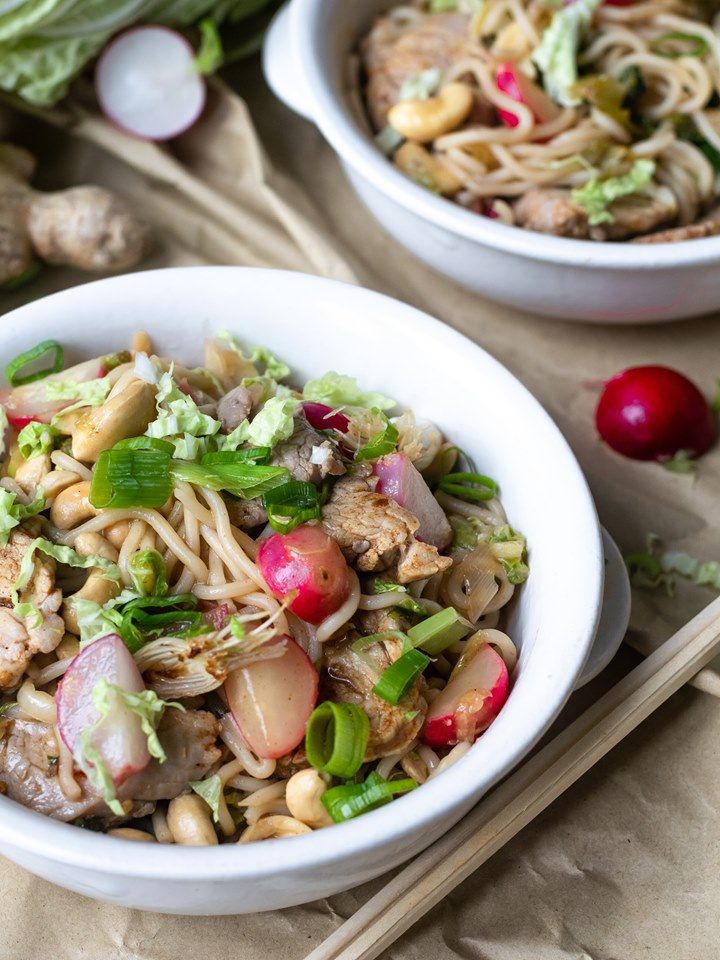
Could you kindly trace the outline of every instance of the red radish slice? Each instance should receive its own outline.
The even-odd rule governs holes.
[[[303,524],[287,534],[275,533],[263,541],[259,549],[257,560],[262,575],[272,592],[282,600],[294,591],[296,595],[289,605],[290,610],[303,620],[316,625],[338,610],[347,599],[352,589],[348,566],[337,543],[318,527]]]
[[[140,26],[122,33],[107,46],[98,61],[95,77],[96,93],[102,110],[111,121],[130,134],[145,140],[165,140],[178,136],[194,124],[203,111],[206,99],[206,86],[194,63],[195,52],[190,44],[181,34],[162,26]]]
[[[374,473],[378,478],[377,491],[388,496],[415,516],[421,522],[417,533],[418,539],[442,549],[448,545],[452,538],[452,530],[444,512],[431,492],[425,481],[410,459],[404,454],[396,453],[382,458],[374,464]]]
[[[118,635],[108,635],[85,647],[72,661],[58,687],[56,698],[58,728],[63,740],[78,762],[81,758],[82,735],[99,721],[100,715],[93,698],[93,691],[98,682],[104,679],[128,692],[142,692],[146,688],[132,655]],[[101,754],[114,783],[117,788],[133,774],[144,770],[151,760],[146,737],[142,730],[140,718],[116,699],[112,710],[92,734],[91,743]]]
[[[491,724],[506,701],[509,693],[509,675],[504,661],[491,646],[484,643],[468,661],[456,668],[445,688],[432,703],[421,733],[423,741],[433,747],[446,747],[462,741],[472,741]]]
[[[717,430],[712,412],[705,398],[695,385],[682,374],[670,368],[649,365],[627,369],[614,377],[605,384],[596,411],[596,427],[601,437],[613,450],[630,458],[641,460],[666,460],[683,451],[690,456],[698,456],[706,452],[715,442]]]
[[[79,383],[87,382],[104,376],[105,372],[98,359],[92,359],[40,380],[17,388],[0,390],[0,405],[4,408],[11,426],[18,431],[31,422],[36,421],[49,423],[53,416],[72,404],[72,400],[60,401],[47,399],[47,384],[51,382],[69,380]]]
[[[303,740],[308,719],[317,702],[319,680],[317,672],[305,652],[289,637],[283,637],[287,647],[281,657],[255,662],[232,673],[225,682],[225,690],[231,711],[248,745],[260,758],[277,759],[295,749]]]
[[[339,412],[334,412],[332,408],[325,404],[314,402],[303,402],[303,411],[308,422],[314,429],[321,430],[334,429],[345,434],[348,430],[350,421],[347,416]]]
[[[500,65],[496,72],[496,85],[500,91],[504,93],[512,99],[529,107],[533,114],[535,120],[538,124],[550,122],[560,114],[560,108],[545,94],[543,90],[524,74],[517,64],[508,62]],[[519,122],[518,115],[506,109],[498,108],[498,114],[505,126],[516,127]]]

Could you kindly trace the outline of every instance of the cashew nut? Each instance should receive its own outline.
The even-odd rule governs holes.
[[[94,601],[102,606],[120,593],[121,585],[107,577],[106,572],[101,568],[92,568],[85,583],[76,593],[65,599],[62,614],[66,629],[77,636],[80,632],[77,615],[73,601],[79,599]],[[74,547],[77,553],[83,556],[99,556],[114,563],[118,561],[118,551],[104,537],[97,533],[84,533],[76,537]]]
[[[132,352],[141,352],[145,353],[149,356],[153,352],[152,341],[148,333],[142,330],[138,330],[133,335],[130,348]]]
[[[467,117],[473,107],[473,95],[471,90],[465,83],[453,82],[443,87],[436,96],[423,100],[414,99],[397,102],[388,112],[388,123],[400,134],[410,140],[426,143],[457,128]]]
[[[44,478],[41,484],[41,489],[45,497],[46,504],[51,505],[59,494],[63,491],[79,482],[80,478],[76,473],[69,471],[56,468]]]
[[[210,809],[205,801],[195,794],[179,796],[170,801],[167,814],[167,825],[176,844],[196,846],[218,845],[218,838],[212,823]]]
[[[107,835],[110,836],[131,841],[141,842],[156,843],[157,839],[148,832],[132,828],[125,827],[123,828],[117,828],[107,831]]]
[[[116,395],[110,398],[101,406],[90,410],[80,417],[74,430],[72,446],[73,456],[80,461],[89,462],[96,462],[102,452],[112,447],[121,440],[143,434],[156,414],[154,385],[135,379]]]
[[[123,545],[129,534],[131,526],[130,521],[119,521],[105,528],[104,533],[105,538],[118,550],[121,550]]]
[[[296,836],[311,832],[310,827],[296,819],[292,817],[281,815],[273,815],[262,818],[244,830],[239,839],[238,843],[247,843],[262,840]]]
[[[405,174],[418,183],[444,196],[454,195],[461,189],[462,184],[449,169],[417,142],[407,141],[397,151],[394,157],[394,163]]]
[[[24,461],[17,468],[15,474],[15,479],[25,493],[32,495],[38,487],[51,472],[51,462],[48,454],[43,454]]]
[[[286,788],[285,801],[293,817],[312,828],[318,828],[331,825],[333,821],[321,801],[322,794],[327,790],[329,778],[325,777],[315,769],[305,769],[294,774],[287,783]]]
[[[56,496],[50,511],[51,522],[60,530],[69,530],[76,526],[97,515],[97,510],[89,503],[90,481],[81,481],[63,490]]]

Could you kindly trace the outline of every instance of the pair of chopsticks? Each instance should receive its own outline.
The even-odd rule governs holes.
[[[305,960],[373,960],[556,799],[714,657],[720,649],[720,599],[716,600],[649,656],[568,727],[485,798],[465,819],[407,866],[316,949]]]

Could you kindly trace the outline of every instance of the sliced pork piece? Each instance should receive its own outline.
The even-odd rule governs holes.
[[[403,751],[414,740],[422,726],[427,710],[427,702],[425,698],[425,682],[422,677],[417,679],[406,697],[395,707],[375,695],[372,689],[382,672],[402,655],[402,641],[391,640],[372,645],[361,653],[353,652],[349,639],[326,650],[326,666],[321,683],[322,696],[333,701],[352,703],[362,708],[370,718],[370,736],[365,756],[367,762]]]
[[[340,479],[335,485],[329,500],[322,512],[322,525],[326,532],[337,542],[348,561],[361,571],[368,572],[391,570],[394,579],[403,584],[430,577],[452,565],[452,559],[440,555],[436,547],[417,540],[415,535],[420,525],[416,517],[389,497],[375,492],[370,487],[366,479],[358,476]]]
[[[64,621],[56,614],[62,603],[62,592],[55,588],[55,561],[41,554],[36,554],[34,560],[34,573],[28,585],[22,593],[20,599],[35,605],[42,615],[42,623],[36,623],[36,618],[31,616],[23,620],[15,616],[12,611],[12,593],[14,584],[19,574],[22,561],[32,541],[31,537],[19,528],[12,531],[7,545],[0,550],[0,690],[10,690],[19,683],[26,668],[36,653],[51,653],[61,641],[65,631]]]
[[[233,525],[244,530],[251,530],[267,522],[267,513],[260,498],[249,500],[238,500],[226,497],[226,502],[230,519]]]
[[[164,764],[154,759],[146,769],[128,779],[119,791],[119,796],[126,799],[152,801],[172,799],[186,789],[188,782],[202,779],[222,755],[216,744],[219,733],[219,722],[211,713],[204,711],[182,711],[168,707],[158,729],[158,736],[167,756]]]
[[[704,218],[696,223],[652,233],[642,236],[636,237],[633,242],[638,243],[650,243],[675,242],[687,240],[700,239],[720,234],[720,207],[713,210]]]
[[[218,418],[226,431],[230,433],[254,412],[262,402],[264,394],[264,389],[261,384],[256,383],[249,386],[239,385],[224,396],[219,402],[217,409]]]
[[[332,443],[308,424],[302,415],[296,418],[293,435],[286,441],[276,446],[270,461],[272,465],[285,467],[290,470],[292,477],[296,480],[318,484],[327,476],[340,476],[346,472],[346,468]]]
[[[367,636],[372,634],[395,630],[406,631],[411,625],[411,620],[394,607],[388,607],[377,610],[358,611],[353,620],[361,634]],[[406,594],[397,593],[398,603]]]
[[[388,109],[398,101],[402,85],[409,77],[431,68],[446,70],[463,56],[469,35],[469,18],[456,12],[426,15],[419,24],[408,29],[403,29],[389,17],[378,17],[362,48],[363,62],[368,79],[366,91],[368,109],[375,128],[379,130],[386,126]]]
[[[637,195],[625,197],[614,202],[610,208],[614,222],[590,226],[586,211],[572,200],[571,190],[562,188],[533,188],[518,199],[514,206],[514,212],[518,225],[538,232],[579,239],[608,240],[621,240],[656,229],[673,221],[678,212],[676,200],[669,190],[659,189],[652,195]]]
[[[53,727],[36,721],[0,720],[0,781],[7,796],[29,808],[58,820],[71,821],[81,817],[101,817],[107,824],[121,822],[109,810],[101,797],[81,775],[78,779],[83,788],[81,800],[69,801],[62,791],[58,778],[58,747]],[[182,712],[170,708],[165,714],[158,729],[158,736],[167,756],[164,765],[155,760],[141,773],[127,780],[118,793],[120,799],[133,800],[133,806],[126,819],[143,815],[152,810],[154,801],[171,799],[185,791],[189,780],[202,779],[220,758],[222,752],[215,746],[220,724],[212,715],[203,711]]]

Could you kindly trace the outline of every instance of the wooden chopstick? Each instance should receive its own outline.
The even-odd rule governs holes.
[[[720,698],[720,673],[713,667],[705,667],[689,680],[689,684],[697,689]],[[639,635],[631,631],[624,638],[626,644],[644,656],[648,656],[661,646],[662,642],[656,643],[648,637]]]
[[[682,628],[490,794],[452,830],[414,860],[308,956],[305,960],[373,960],[439,901],[477,869],[570,786],[713,658],[720,648],[720,597]]]

